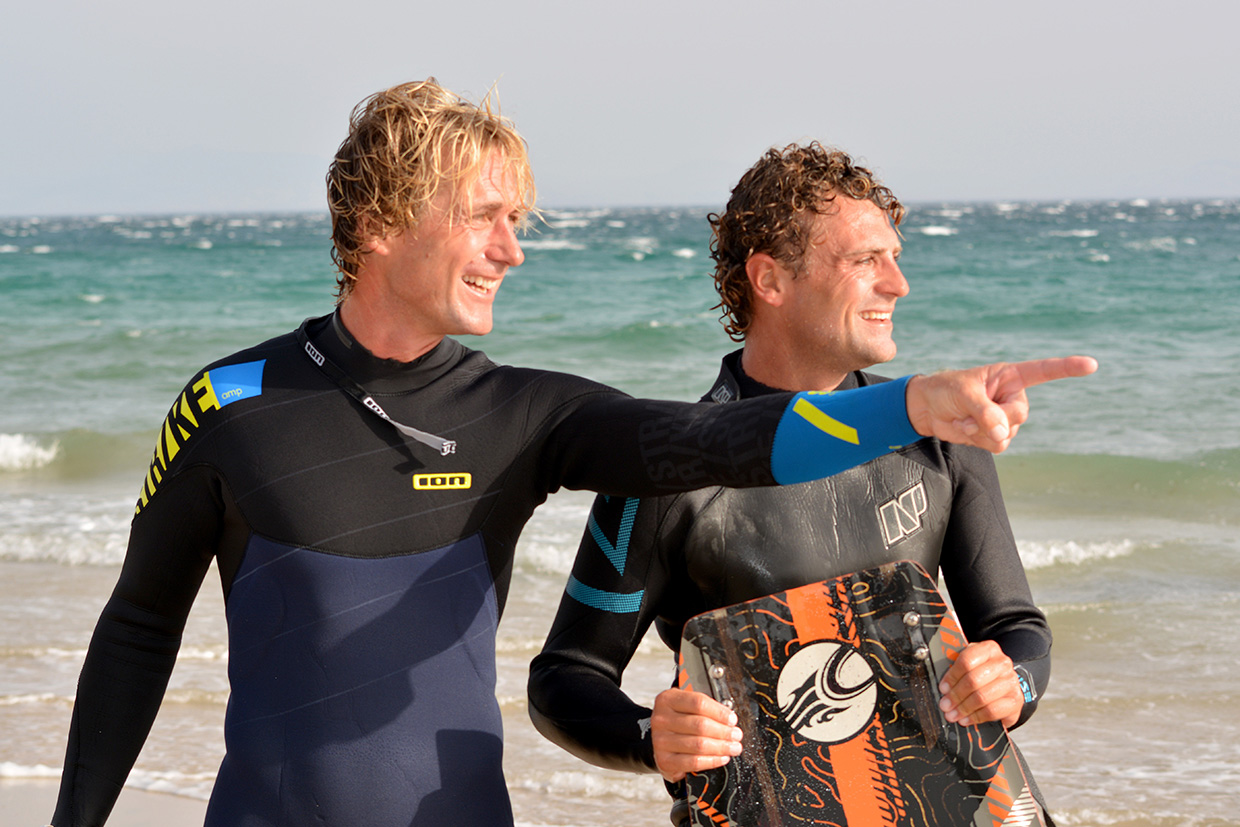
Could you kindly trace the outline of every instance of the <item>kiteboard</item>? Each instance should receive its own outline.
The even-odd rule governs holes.
[[[744,751],[721,768],[688,775],[686,782],[691,824],[701,827],[762,827],[824,825],[872,827],[1044,827],[1048,824],[1005,728],[997,722],[966,726],[946,721],[939,708],[939,682],[966,643],[958,622],[924,569],[906,560],[697,615],[684,626],[678,685],[706,693],[734,709],[744,736]]]

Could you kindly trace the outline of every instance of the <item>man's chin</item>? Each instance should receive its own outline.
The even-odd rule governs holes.
[[[891,361],[896,357],[897,353],[894,344],[885,347],[881,346],[877,347],[873,347],[863,353],[859,354],[860,358],[859,361],[864,361],[867,367],[883,364]]]

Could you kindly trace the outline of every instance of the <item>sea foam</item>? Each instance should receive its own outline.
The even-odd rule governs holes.
[[[581,251],[587,249],[585,245],[580,243],[564,239],[522,239],[521,244],[522,248],[530,250],[568,250]]]
[[[1060,564],[1077,565],[1094,560],[1122,557],[1132,553],[1135,547],[1133,541],[1125,540],[1080,543],[1068,541],[1034,542],[1018,542],[1018,551],[1025,567],[1032,570]]]
[[[133,507],[129,498],[116,496],[79,498],[57,492],[0,499],[0,559],[10,561],[42,561],[73,565],[118,565],[123,561]]]
[[[661,784],[652,784],[649,776],[639,775],[616,778],[602,775],[589,771],[556,771],[547,779],[517,781],[516,786],[526,789],[558,795],[585,797],[591,798],[606,795],[632,800],[660,801],[666,799],[666,792]]]
[[[59,451],[59,442],[54,442],[49,446],[43,445],[33,438],[22,434],[0,434],[0,472],[26,471],[46,466],[55,460]]]
[[[22,765],[4,760],[0,765],[0,778],[42,779],[54,779],[61,777],[61,768],[38,764],[31,766]]]

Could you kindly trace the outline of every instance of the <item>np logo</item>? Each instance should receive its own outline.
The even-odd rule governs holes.
[[[733,399],[734,395],[733,391],[725,384],[721,384],[710,394],[710,398],[715,402],[720,404],[729,402]]]
[[[413,489],[418,490],[470,489],[472,482],[472,477],[470,473],[439,473],[437,474],[415,474],[412,479]]]
[[[776,686],[777,703],[789,726],[801,736],[825,744],[836,744],[849,741],[863,731],[874,718],[878,695],[877,678],[865,657],[851,645],[838,641],[818,641],[798,650],[787,662],[781,671]]]
[[[921,530],[922,526],[921,517],[927,510],[927,499],[923,483],[920,481],[891,500],[877,507],[887,548]]]

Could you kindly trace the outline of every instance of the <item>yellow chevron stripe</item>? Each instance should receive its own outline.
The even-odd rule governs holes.
[[[857,430],[831,417],[823,412],[804,398],[798,398],[794,404],[793,411],[815,427],[831,436],[854,445],[859,445],[859,439]]]

